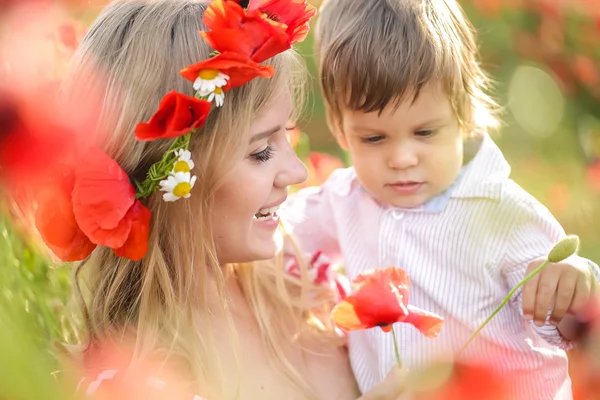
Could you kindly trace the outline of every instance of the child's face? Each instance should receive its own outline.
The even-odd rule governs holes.
[[[380,201],[397,207],[408,208],[418,207],[446,190],[456,179],[463,161],[463,144],[462,133],[448,97],[440,83],[430,83],[422,88],[417,99],[412,103],[413,97],[409,96],[396,107],[393,103],[389,104],[380,115],[377,111],[368,113],[357,111],[343,111],[342,132],[337,134],[338,140],[343,148],[350,151],[357,175],[364,188]]]

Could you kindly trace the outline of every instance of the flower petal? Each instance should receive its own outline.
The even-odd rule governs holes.
[[[75,183],[72,195],[74,215],[78,225],[92,243],[113,248],[121,247],[129,235],[131,227],[131,220],[124,217],[135,201],[135,189],[131,184],[127,175],[116,162],[97,148],[88,148],[87,152],[82,157],[75,171]]]
[[[245,13],[243,8],[234,1],[216,0],[211,3],[204,14],[203,20],[209,31],[199,32],[209,46],[221,53],[230,52],[241,54],[258,63],[290,48],[291,41],[287,31],[287,25],[268,19],[264,13],[255,11]]]
[[[347,301],[342,301],[336,305],[333,309],[331,313],[331,317],[333,321],[336,325],[342,329],[349,331],[364,329],[372,327],[363,323],[358,317],[355,311],[353,304]]]
[[[286,25],[290,43],[293,44],[304,40],[309,30],[309,21],[316,13],[316,9],[313,5],[308,4],[306,0],[251,0],[248,8],[248,12],[259,10],[267,14],[269,18],[273,18],[277,21]]]
[[[194,129],[200,128],[205,122],[211,108],[210,102],[187,96],[173,90],[163,97],[160,103],[159,108],[148,122],[139,123],[135,128],[136,139],[141,141],[171,138],[175,138],[183,135]],[[197,75],[192,80],[196,80]]]
[[[122,247],[113,249],[114,253],[118,256],[125,257],[135,261],[142,259],[146,254],[148,247],[148,239],[150,227],[151,213],[138,199],[127,213],[126,218],[131,220],[131,229],[128,238]]]
[[[391,291],[389,287],[383,284],[384,282],[373,280],[364,285],[355,293],[345,300],[354,303],[355,311],[359,319],[367,326],[372,327],[392,324],[402,319],[407,315],[407,311],[402,302],[402,298],[395,293]]]
[[[263,66],[258,64],[243,54],[231,52],[223,52],[223,53],[204,61],[189,66],[181,70],[180,73],[183,77],[193,82],[195,81],[200,71],[204,69],[216,69],[230,77],[227,85],[223,87],[223,91],[238,87],[257,77],[271,78],[275,69],[271,66]]]
[[[363,285],[372,281],[376,281],[387,288],[394,287],[402,297],[402,300],[405,306],[408,304],[409,298],[409,289],[410,281],[408,275],[403,269],[394,267],[387,267],[389,268],[369,271],[358,275],[352,282],[357,291]]]
[[[409,323],[416,327],[422,334],[430,338],[437,337],[441,331],[444,323],[444,319],[436,314],[426,311],[411,305],[407,306],[409,313],[401,322]]]
[[[96,246],[87,237],[81,230],[77,224],[73,211],[73,207],[71,199],[71,194],[74,183],[72,176],[66,178],[68,181],[63,182],[63,185],[57,184],[50,190],[41,195],[37,202],[38,207],[35,216],[35,221],[36,227],[45,243],[55,255],[63,261],[73,262],[83,260],[89,256]]]
[[[163,194],[163,200],[169,202],[173,202],[178,200],[179,198],[179,197],[173,194],[172,191]]]

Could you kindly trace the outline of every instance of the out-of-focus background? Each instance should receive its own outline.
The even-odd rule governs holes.
[[[546,205],[563,225],[566,231],[580,236],[582,243],[580,254],[600,262],[600,99],[600,0],[459,0],[478,32],[483,63],[496,83],[492,93],[503,107],[503,128],[495,137],[513,168],[513,178]],[[76,343],[79,339],[80,318],[70,305],[71,293],[71,270],[69,266],[55,265],[13,221],[8,205],[3,203],[0,212],[0,399],[42,399],[63,398],[53,384],[54,376],[48,373],[57,369],[58,342]],[[14,76],[25,73],[43,58],[44,66],[35,72],[59,80],[69,58],[89,23],[100,10],[105,0],[0,0],[0,84],[12,81]],[[313,51],[313,39],[310,35],[298,50],[304,55],[311,74],[309,100],[305,114],[301,121],[297,149],[309,166],[310,177],[306,185],[317,184],[326,178],[332,169],[348,164],[346,157],[337,147],[327,128],[322,100],[319,94]],[[36,13],[36,9],[51,3],[60,4],[60,11]],[[18,40],[29,36],[33,47],[23,47]],[[0,131],[5,120],[0,100]]]

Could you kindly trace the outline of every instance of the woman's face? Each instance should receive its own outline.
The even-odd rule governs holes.
[[[217,190],[211,217],[211,222],[216,245],[218,259],[221,264],[253,261],[273,258],[280,247],[281,240],[277,229],[279,221],[276,208],[286,199],[288,186],[303,182],[307,177],[307,171],[304,165],[297,157],[286,136],[286,125],[292,110],[292,103],[290,97],[281,98],[255,119],[250,128],[249,142],[244,157],[236,162],[229,174],[225,177],[223,185]]]

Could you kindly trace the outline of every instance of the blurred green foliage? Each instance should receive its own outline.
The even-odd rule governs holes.
[[[70,311],[71,283],[69,269],[65,267],[53,267],[49,260],[44,257],[24,240],[9,217],[9,213],[3,208],[0,220],[0,399],[56,399],[65,398],[60,392],[55,376],[58,368],[58,348],[56,342],[72,342],[77,340],[78,318]]]

